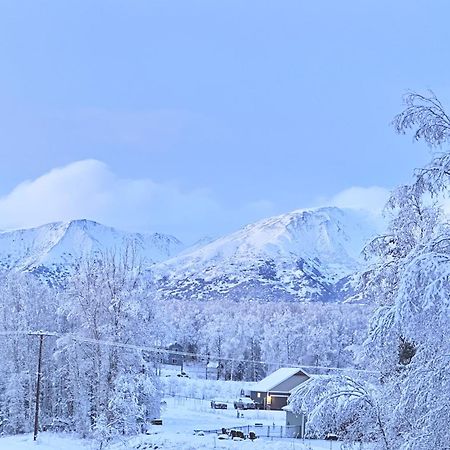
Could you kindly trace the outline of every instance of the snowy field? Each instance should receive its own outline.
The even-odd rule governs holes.
[[[319,450],[340,449],[340,444],[336,442],[291,439],[285,438],[259,438],[253,442],[247,440],[243,441],[219,440],[215,434],[195,435],[194,430],[202,429],[207,430],[221,428],[228,428],[261,423],[265,426],[284,425],[285,413],[280,411],[243,411],[244,417],[237,419],[237,413],[231,404],[227,410],[211,410],[209,401],[178,398],[166,398],[166,405],[162,411],[163,426],[153,426],[149,435],[140,436],[117,443],[107,448],[114,450],[143,450],[160,449],[173,450],[216,449],[295,450]],[[94,442],[84,441],[71,436],[46,433],[41,433],[38,438],[38,442],[33,442],[31,435],[0,438],[0,450],[95,450],[100,447]]]
[[[341,445],[335,442],[319,441],[305,441],[304,445],[301,441],[292,439],[274,440],[257,440],[253,442],[247,440],[239,442],[231,441],[220,441],[211,436],[200,437],[177,434],[161,433],[157,438],[153,436],[145,437],[139,437],[107,447],[111,450],[151,450],[155,449],[162,450],[193,450],[200,449],[204,450],[219,449],[231,449],[278,450],[320,450],[339,449]],[[95,450],[99,449],[98,445],[68,436],[61,436],[53,434],[43,433],[39,438],[39,442],[33,442],[31,435],[8,437],[0,439],[0,450]]]
[[[248,391],[254,383],[239,381],[229,381],[210,379],[206,380],[197,377],[199,367],[188,367],[184,370],[189,374],[190,378],[178,377],[177,375],[180,371],[179,367],[175,366],[169,367],[167,366],[162,369],[162,375],[160,379],[163,392],[170,396],[180,396],[205,400],[218,399],[223,399],[231,402],[241,396],[240,393],[242,389]]]

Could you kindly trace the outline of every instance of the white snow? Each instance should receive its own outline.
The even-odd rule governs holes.
[[[90,441],[84,440],[68,434],[40,433],[37,442],[33,441],[33,436],[30,434],[4,437],[0,438],[0,450],[70,450],[93,450],[92,444]]]
[[[219,440],[216,435],[199,436],[185,433],[167,433],[162,431],[156,434],[148,436],[141,436],[103,447],[103,450],[151,450],[156,447],[161,450],[195,450],[199,449],[206,450],[218,449],[287,450],[340,450],[340,443],[331,441],[287,439],[258,439],[252,442],[248,440],[241,441]],[[0,438],[0,450],[97,450],[101,448],[95,443],[67,435],[48,433],[41,433],[35,443],[31,434]]]
[[[259,423],[263,423],[263,428],[254,428],[258,435],[258,430],[266,431],[268,427],[284,425],[285,419],[285,413],[281,411],[255,411],[249,410],[244,412],[244,417],[237,419],[235,409],[219,410],[211,409],[208,401],[175,398],[166,398],[167,406],[162,414],[163,426],[154,426],[148,431],[152,434],[128,438],[107,447],[111,450],[137,450],[139,445],[141,450],[151,449],[156,446],[162,450],[227,449],[284,450],[288,449],[299,450],[320,450],[339,449],[341,444],[317,440],[304,440],[285,438],[269,438],[261,437],[253,442],[247,440],[243,441],[219,440],[216,434],[195,435],[194,430],[202,429],[207,430],[219,429],[223,427],[229,428]],[[99,448],[96,443],[65,434],[43,433],[38,434],[38,441],[34,443],[31,434],[0,438],[0,450],[95,450]]]
[[[232,289],[242,286],[242,291],[236,294],[236,298],[242,299],[248,292],[246,284],[260,283],[257,292],[263,295],[264,286],[271,286],[274,291],[298,298],[326,295],[329,290],[324,286],[334,283],[361,268],[362,261],[361,252],[365,244],[377,232],[379,225],[370,217],[362,213],[331,207],[306,210],[300,210],[259,221],[192,251],[186,251],[153,267],[154,273],[163,280],[162,292],[167,292],[167,297],[176,296],[190,298],[203,298],[213,293],[229,295]],[[282,296],[275,294],[278,299]]]
[[[70,268],[79,258],[122,249],[129,242],[134,243],[138,258],[146,264],[158,278],[163,280],[162,289],[169,298],[178,297],[205,299],[214,295],[256,299],[273,300],[330,300],[331,286],[360,268],[361,260],[360,253],[365,242],[376,233],[378,226],[365,214],[331,207],[297,211],[265,219],[249,225],[236,232],[212,241],[204,239],[188,249],[174,237],[169,235],[124,232],[89,220],[77,220],[53,223],[30,229],[0,232],[0,269],[37,272],[45,278],[52,279],[57,283],[70,273]]]
[[[167,261],[161,265],[161,269],[165,267],[176,267],[178,271],[191,272],[193,264],[196,271],[212,266],[211,262],[224,261],[235,262],[253,260],[260,257],[289,258],[300,256],[311,259],[317,258],[331,267],[331,272],[341,275],[349,274],[358,267],[361,259],[360,253],[365,243],[377,231],[377,226],[366,216],[358,212],[332,207],[307,210],[299,210],[278,216],[265,219],[249,225],[236,232],[218,239],[189,253],[185,252],[178,257]]]
[[[91,256],[97,252],[114,251],[122,250],[127,243],[135,244],[138,255],[148,262],[159,262],[173,256],[183,249],[183,245],[175,237],[158,233],[148,234],[124,232],[89,220],[74,220],[72,221],[51,223],[34,228],[0,232],[0,263],[7,268],[14,268],[18,270],[30,270],[40,265],[48,267],[55,265],[68,265],[83,256]]]

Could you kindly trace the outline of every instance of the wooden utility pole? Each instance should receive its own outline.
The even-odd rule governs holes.
[[[36,392],[35,407],[34,430],[33,440],[36,441],[38,432],[39,407],[40,403],[40,388],[41,376],[42,360],[42,356],[43,344],[44,334],[40,333],[42,334],[38,334],[39,338],[39,345],[38,366],[37,373]]]

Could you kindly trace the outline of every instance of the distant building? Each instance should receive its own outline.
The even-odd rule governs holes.
[[[220,375],[220,363],[217,361],[210,361],[207,363],[206,370],[206,377],[207,379],[211,379],[218,380]]]
[[[310,378],[310,375],[300,368],[280,368],[251,387],[250,397],[264,409],[281,410],[287,405],[287,401],[292,390],[302,383],[306,381]]]
[[[171,351],[168,353],[166,353],[165,364],[176,365],[182,367],[183,367],[184,361],[184,355],[180,354],[180,352],[183,352],[183,347],[179,344],[175,342],[175,343],[171,344],[166,347],[166,351],[167,350]]]

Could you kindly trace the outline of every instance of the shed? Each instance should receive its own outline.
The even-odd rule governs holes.
[[[207,363],[206,370],[206,379],[217,379],[218,381],[220,374],[220,370],[221,366],[219,362],[217,361],[210,361]]]
[[[300,368],[280,368],[251,387],[250,397],[263,408],[266,409],[280,410],[286,405],[292,389],[293,389],[310,378],[310,376],[307,372]]]
[[[286,413],[286,427],[287,433],[290,437],[299,438],[305,438],[306,420],[306,414],[302,412],[301,414],[294,413],[290,404],[288,404],[282,408]]]

